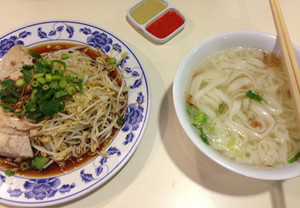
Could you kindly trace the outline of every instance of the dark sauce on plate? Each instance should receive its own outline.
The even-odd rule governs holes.
[[[87,153],[79,158],[71,158],[66,161],[63,168],[56,163],[55,162],[48,167],[42,171],[34,170],[28,169],[30,170],[23,171],[19,170],[15,171],[15,175],[25,176],[30,177],[45,177],[54,176],[66,173],[76,169],[81,166],[87,163],[93,159],[98,155],[96,154],[91,154]],[[47,52],[52,52],[56,50],[66,49],[72,47],[81,45],[79,44],[70,43],[62,42],[57,43],[49,43],[36,46],[28,48],[32,53],[39,53],[41,54]],[[100,151],[106,148],[110,143],[114,137],[118,130],[114,129],[112,136],[100,145],[97,150]],[[101,54],[97,51],[89,47],[85,53],[93,59],[98,58]],[[0,156],[0,166],[6,169],[15,169],[16,167],[6,162],[4,158]],[[118,70],[114,70],[109,75],[114,79],[119,76]],[[119,85],[121,85],[122,80],[117,79],[119,80]]]
[[[65,166],[63,168],[61,167],[56,163],[55,162],[52,164],[47,168],[42,171],[34,170],[31,169],[24,171],[19,170],[15,171],[15,175],[25,176],[30,177],[44,177],[55,176],[69,172],[76,169],[81,166],[85,164],[93,159],[97,156],[96,154],[92,155],[87,153],[82,156],[83,157],[77,158],[72,158],[68,160],[65,162]],[[106,148],[112,140],[114,135],[116,134],[117,130],[115,130],[113,136],[105,141],[103,144],[98,147],[98,151],[100,151]],[[16,168],[16,167],[5,162],[5,160],[0,158],[0,166],[6,169],[12,169]]]

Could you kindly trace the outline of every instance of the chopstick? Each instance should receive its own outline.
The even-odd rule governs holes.
[[[289,34],[287,30],[281,9],[278,0],[269,0],[277,33],[281,49],[282,54],[286,69],[289,81],[291,94],[293,98],[296,108],[298,119],[299,124],[300,122],[300,73],[298,64],[295,55],[290,38]]]

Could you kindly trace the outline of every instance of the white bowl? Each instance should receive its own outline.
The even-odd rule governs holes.
[[[279,168],[267,169],[263,169],[245,166],[246,165],[239,164],[224,157],[203,142],[193,128],[186,112],[184,91],[188,79],[194,68],[200,61],[202,59],[216,51],[232,47],[245,46],[258,48],[279,54],[280,56],[280,46],[276,36],[260,32],[250,31],[233,31],[212,36],[202,41],[189,51],[182,61],[178,68],[173,85],[173,100],[178,118],[184,130],[191,140],[199,149],[201,151],[210,158],[219,164],[230,170],[245,176],[259,179],[270,180],[282,180],[299,176],[300,174],[300,163],[298,162]],[[300,48],[294,45],[293,44],[298,63],[300,63]]]

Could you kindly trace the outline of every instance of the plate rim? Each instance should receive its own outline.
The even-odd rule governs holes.
[[[19,201],[15,197],[13,201],[12,198],[4,198],[0,196],[0,202],[7,205],[20,206],[29,206],[33,207],[50,206],[69,202],[83,196],[92,191],[104,185],[116,175],[129,161],[132,157],[136,151],[145,133],[148,124],[151,111],[151,91],[149,79],[145,68],[141,61],[141,60],[131,46],[119,36],[103,27],[90,23],[78,20],[56,19],[54,20],[38,21],[26,24],[22,26],[16,27],[3,34],[0,34],[0,41],[8,37],[12,34],[26,29],[32,27],[39,25],[54,24],[58,22],[65,23],[69,23],[83,26],[87,26],[102,32],[114,38],[122,44],[131,54],[134,58],[137,63],[140,67],[143,75],[142,76],[145,81],[145,87],[147,95],[145,99],[146,103],[145,108],[145,116],[142,124],[141,129],[138,133],[137,138],[121,160],[102,178],[98,179],[93,183],[87,186],[82,189],[76,190],[73,194],[63,195],[58,198],[49,198],[38,201],[31,202]],[[59,42],[75,42],[83,44],[88,46],[88,43],[70,39],[60,39],[56,40],[48,40],[35,42],[25,46],[31,47],[42,43]],[[70,171],[65,174],[61,174],[52,176],[48,176],[45,178],[57,177],[64,176],[75,172],[79,172],[82,168],[95,160],[98,156],[85,163],[78,168]],[[16,178],[27,179],[41,179],[39,178],[19,176],[12,176]],[[116,137],[115,135],[113,139],[110,143],[111,144]],[[121,130],[119,128],[118,132]]]

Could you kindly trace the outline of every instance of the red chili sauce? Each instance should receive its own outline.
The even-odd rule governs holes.
[[[155,21],[148,26],[146,28],[147,31],[158,38],[160,38],[161,39],[166,37],[172,33],[178,28],[182,25],[183,25],[185,20],[175,11],[173,10],[171,10],[167,12]]]

